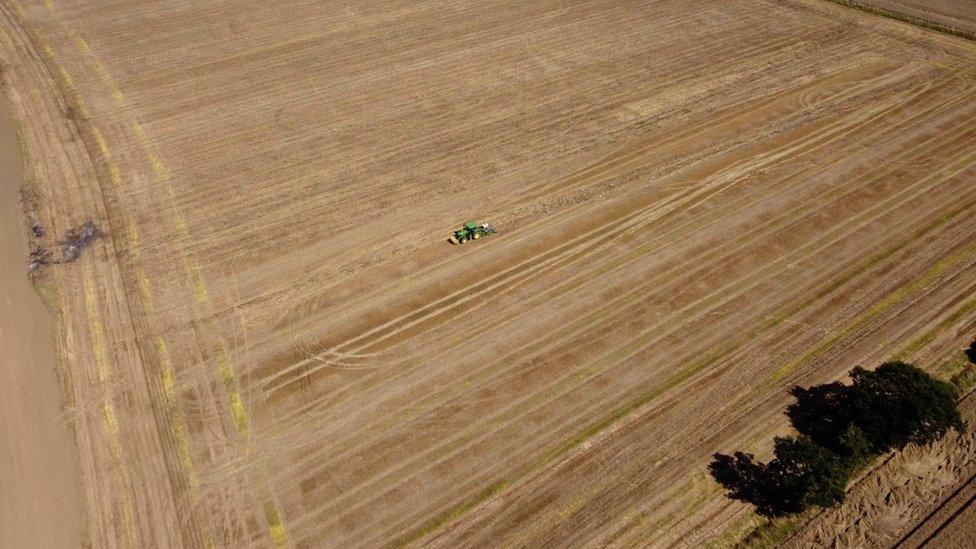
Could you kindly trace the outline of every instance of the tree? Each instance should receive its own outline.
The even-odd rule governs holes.
[[[872,371],[856,368],[851,371],[852,385],[833,383],[807,388],[794,387],[791,392],[797,401],[788,407],[787,413],[799,436],[774,438],[774,458],[767,464],[756,462],[754,456],[740,452],[730,455],[716,454],[710,468],[713,477],[728,490],[729,497],[754,504],[758,513],[767,516],[779,516],[801,512],[812,506],[828,507],[843,501],[848,480],[854,472],[868,463],[873,456],[912,442],[923,444],[939,438],[950,428],[962,429],[962,421],[957,405],[958,391],[954,386],[936,379],[914,366],[899,362],[889,362]]]
[[[756,462],[753,455],[735,451],[734,455],[715,454],[709,468],[713,477],[728,491],[728,497],[753,504],[761,514],[770,514],[764,511],[771,509],[772,505],[769,499],[769,474],[766,465]]]
[[[760,515],[767,516],[779,516],[801,512],[812,506],[827,507],[844,501],[846,483],[854,469],[853,463],[814,442],[808,437],[802,435],[795,437],[778,437],[774,439],[774,459],[766,464],[755,462],[753,455],[736,452],[733,456],[716,454],[710,467],[713,477],[728,490],[729,497],[753,504]]]
[[[853,470],[852,466],[844,458],[817,444],[809,438],[803,435],[796,437],[778,437],[774,439],[776,458],[768,466],[775,480],[773,484],[777,492],[772,499],[779,502],[781,511],[788,513],[799,513],[811,506],[827,507],[843,502],[847,483]]]
[[[872,456],[870,441],[867,438],[863,431],[855,425],[849,425],[840,438],[838,449],[836,451],[854,471],[858,470],[869,462]]]
[[[962,421],[957,405],[958,391],[953,385],[936,379],[914,366],[900,362],[884,363],[873,372],[857,367],[851,373],[853,383],[848,391],[845,404],[853,424],[861,430],[869,443],[872,453],[883,453],[893,448],[901,448],[911,442],[922,444],[930,442],[940,437],[950,428],[962,429]]]

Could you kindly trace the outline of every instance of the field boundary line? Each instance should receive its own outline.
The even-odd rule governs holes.
[[[944,501],[937,505],[917,524],[896,542],[892,547],[902,547],[912,535],[921,530],[923,526],[943,509],[952,502],[953,499],[971,485],[976,479],[976,474],[972,474],[969,479],[959,485]],[[960,515],[967,510],[970,505],[976,500],[976,494],[970,497],[961,505],[943,522],[916,547],[921,548],[926,547],[934,538]]]
[[[119,190],[122,183],[121,173],[104,136],[92,120],[90,111],[85,102],[80,96],[69,73],[58,60],[50,46],[45,42],[44,49],[53,63],[57,65],[60,73],[74,94],[79,110],[87,120],[90,129],[109,171],[112,184]],[[91,325],[95,338],[94,349],[97,359],[107,356],[104,342],[105,330],[100,321],[92,315],[97,313],[97,298],[89,284],[92,274],[89,267],[85,279],[85,296],[89,317],[96,319]],[[111,427],[110,432],[116,438],[111,441],[113,456],[122,456],[122,448],[118,436],[119,432],[118,421],[113,405],[109,401],[104,410],[104,417]],[[135,267],[139,285],[140,296],[145,300],[143,304],[151,315],[153,311],[153,298],[150,284],[141,266],[137,262]],[[128,240],[128,249],[137,261],[140,256],[138,230],[128,217],[125,222],[127,230],[125,236]],[[190,450],[187,441],[180,438],[185,432],[185,421],[179,413],[175,423],[170,425],[171,432],[177,439],[177,447],[183,454],[183,449]],[[191,486],[199,487],[199,480],[190,455],[181,455],[181,462],[186,470]],[[99,359],[99,372],[104,381],[111,372],[104,372],[106,367]],[[120,490],[120,497],[128,500],[127,492]],[[161,362],[168,363],[168,356],[161,354]],[[127,522],[131,522],[131,510],[126,516]],[[165,353],[165,344],[160,350]],[[204,532],[205,536],[209,539],[209,533]],[[122,457],[115,458],[121,463]]]
[[[113,463],[113,470],[119,490],[117,504],[120,508],[127,546],[135,547],[138,539],[132,505],[127,489],[132,485],[132,480],[125,465],[125,452],[121,443],[119,427],[110,380],[113,369],[108,352],[107,334],[101,319],[97,291],[93,285],[94,274],[91,262],[85,262],[82,272],[82,279],[85,307],[85,313],[89,326],[89,336],[96,364],[99,388],[105,392],[102,396],[101,417]],[[68,91],[77,96],[77,92],[74,81],[68,72],[58,60],[50,46],[28,22],[26,12],[17,0],[11,0],[16,12],[23,19],[19,24],[42,43],[44,53],[57,70]],[[75,97],[83,114],[88,111],[80,97]],[[89,516],[94,516],[94,512],[89,509]]]
[[[177,205],[168,171],[153,148],[141,125],[136,119],[130,124],[148,157],[149,163],[157,179],[166,189],[174,219],[174,227],[181,240],[180,247],[195,299],[205,318],[209,318],[209,328],[216,340],[211,349],[217,361],[218,369],[227,397],[229,410],[238,434],[245,439],[250,436],[250,423],[240,392],[236,374],[225,342],[219,337],[213,321],[206,310],[213,306],[209,291],[200,267],[189,248],[191,237],[187,224]],[[160,378],[164,388],[164,398],[169,408],[177,414],[177,420],[170,427],[176,439],[181,462],[187,473],[191,489],[199,496],[200,480],[193,463],[185,420],[175,398],[175,387],[172,364],[165,341],[160,335],[151,342],[159,355],[161,369]],[[114,100],[123,107],[124,96],[105,66],[83,38],[75,36],[58,18],[58,22],[72,38],[78,48],[95,65],[100,78],[108,87]],[[265,501],[268,534],[274,545],[281,546],[287,542],[287,534],[279,511],[272,499]],[[111,152],[104,137],[90,120],[91,127],[99,147],[111,167],[112,180],[118,186],[121,180],[119,170],[111,161]],[[149,299],[148,304],[152,313],[152,285],[141,266],[137,266],[137,279],[139,294]],[[130,244],[138,258],[138,231],[130,220],[129,231]],[[208,546],[214,543],[208,528],[204,533]]]
[[[871,14],[877,16],[894,20],[917,27],[941,33],[971,41],[976,43],[976,33],[962,30],[951,26],[900,12],[866,4],[855,0],[822,0],[824,1]]]
[[[860,485],[870,476],[878,471],[898,455],[901,451],[892,451],[875,465],[869,467],[865,470],[861,472],[860,476],[849,484],[847,488],[848,493]],[[809,526],[829,509],[819,508],[810,516],[803,519],[796,524],[788,535],[780,541],[779,547],[783,547],[788,542],[796,538],[801,531]],[[961,406],[965,406],[968,399],[972,398],[976,398],[976,388],[958,398],[957,401]],[[916,526],[909,532],[900,538],[892,547],[897,547],[905,541],[919,526]],[[950,495],[946,500],[935,506],[940,507],[944,506],[951,497]],[[933,513],[926,515],[926,519],[935,514]]]
[[[115,192],[121,192],[122,177],[106,139],[92,119],[90,109],[78,92],[74,79],[59,60],[50,45],[28,21],[26,12],[16,0],[12,0],[16,10],[23,20],[20,24],[38,41],[50,63],[55,66],[70,94],[64,96],[64,101],[74,100],[74,107],[81,114],[101,156]],[[169,426],[169,433],[176,438],[180,462],[186,471],[191,489],[199,488],[199,478],[193,465],[186,434],[186,424],[177,408],[177,417]],[[138,232],[131,219],[125,218],[122,239],[127,239],[127,248],[118,249],[118,238],[111,238],[120,272],[123,285],[127,286],[124,266],[120,262],[126,251],[136,259],[140,256]],[[125,462],[122,446],[118,439],[119,424],[114,405],[110,401],[103,408],[102,416],[108,433],[115,436],[115,440],[110,440],[110,449],[116,462],[120,464]],[[121,102],[123,96],[99,60],[93,56],[86,41],[74,36],[74,41],[79,50],[94,58],[94,62],[101,66],[100,77],[113,91],[112,95],[117,102]],[[151,311],[153,304],[151,285],[141,266],[136,262],[134,269],[137,279],[138,295],[143,298],[142,305]],[[104,340],[105,332],[104,327],[96,317],[92,325],[94,351],[97,357],[107,356]],[[97,298],[86,284],[86,308],[91,319],[92,310],[97,312]],[[154,346],[163,365],[170,364],[164,341],[159,338]],[[99,377],[106,380],[111,367],[99,361]],[[144,365],[149,363],[141,345],[136,345],[137,353]],[[214,546],[208,528],[204,526],[205,545]],[[70,39],[72,34],[61,21],[54,18]],[[147,395],[151,401],[157,401],[158,396],[151,390]],[[119,489],[119,497],[128,502],[128,494]],[[123,299],[127,307],[132,308],[127,292]],[[104,195],[98,191],[98,198],[106,208]],[[165,386],[166,372],[164,368],[160,380]],[[173,413],[174,409],[163,400],[163,406]],[[164,448],[162,431],[157,429],[159,439]],[[133,517],[131,510],[127,510],[124,517],[129,519]],[[133,534],[129,533],[129,545],[134,545]],[[176,501],[174,512],[184,506]],[[111,218],[121,216],[109,214],[109,223],[113,224]],[[46,8],[51,9],[54,5],[49,2]],[[126,520],[126,524],[133,524],[132,520]],[[147,370],[145,374],[148,383],[149,375]],[[132,329],[139,333],[133,324]]]

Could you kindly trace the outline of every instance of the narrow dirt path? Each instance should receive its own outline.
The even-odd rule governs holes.
[[[21,158],[16,133],[5,107],[0,106],[0,312],[0,458],[0,484],[4,497],[0,506],[0,547],[77,547],[82,541],[84,520],[77,450],[71,430],[62,411],[62,396],[56,371],[55,319],[34,290],[26,275],[27,238],[20,206]]]

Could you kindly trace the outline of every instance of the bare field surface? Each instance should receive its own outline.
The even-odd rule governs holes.
[[[928,544],[947,547],[964,547],[966,543],[958,543],[972,533],[972,517],[966,514],[976,488],[976,393],[972,393],[960,404],[967,427],[964,433],[952,432],[941,440],[926,446],[911,445],[896,453],[856,483],[849,491],[847,499],[841,506],[821,512],[782,545],[786,547],[917,547]]]
[[[936,23],[971,34],[976,34],[976,2],[968,0],[859,0],[866,4],[908,15]]]
[[[705,471],[712,453],[747,446],[787,426],[782,413],[789,385],[820,383],[903,350],[928,368],[976,322],[976,45],[817,1],[419,1],[255,2],[0,0],[0,52],[31,157],[28,178],[40,198],[42,216],[57,233],[91,216],[109,236],[78,262],[50,271],[56,281],[93,546],[291,544],[302,547],[422,543],[432,545],[697,544],[749,526],[747,507],[726,501]],[[501,234],[461,248],[445,244],[452,227],[471,218],[496,223]]]
[[[899,546],[906,547],[958,548],[971,545],[973,533],[976,529],[976,474],[954,493],[952,498],[942,505],[908,537]]]

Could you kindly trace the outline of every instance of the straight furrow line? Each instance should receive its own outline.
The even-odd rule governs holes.
[[[138,538],[129,494],[133,487],[126,465],[126,456],[121,444],[119,429],[112,392],[114,388],[110,378],[113,368],[107,351],[108,347],[105,330],[99,310],[97,291],[94,286],[95,275],[90,263],[86,262],[83,268],[83,283],[92,345],[94,350],[99,377],[99,386],[102,392],[102,417],[113,461],[113,467],[117,481],[116,495],[119,499],[120,513],[128,547],[138,547]]]
[[[836,339],[834,343],[855,333],[868,333],[873,330],[869,324],[897,306],[904,303],[911,297],[916,297],[916,300],[926,296],[928,292],[920,293],[930,283],[961,267],[963,272],[976,255],[976,244],[965,248],[939,262],[923,275],[921,279],[912,281],[892,291],[846,326],[838,333],[843,334],[841,338]],[[749,390],[745,397],[776,394],[767,387],[762,385]],[[588,491],[591,496],[607,488],[614,480],[604,476],[604,481]],[[537,522],[535,527],[526,532],[519,539],[520,544],[526,543],[526,538],[536,531],[541,531],[544,527],[544,523]],[[635,464],[618,476],[630,477],[645,464]],[[583,507],[587,498],[579,498],[573,502],[576,507]],[[720,412],[716,414],[727,418],[732,417],[728,413]],[[667,441],[661,445],[669,448],[673,442]],[[683,433],[677,433],[671,438],[676,438]],[[556,517],[550,517],[549,522],[553,521]],[[750,412],[741,415],[749,416]],[[738,407],[730,404],[730,408]],[[741,402],[741,398],[735,401]]]
[[[557,458],[566,454],[606,430],[619,421],[631,416],[639,419],[641,408],[654,400],[665,391],[677,386],[702,369],[714,360],[704,360],[670,378],[668,382],[635,400],[606,418],[581,432],[577,436],[536,460],[533,464],[503,480],[489,486],[469,501],[442,514],[434,520],[426,522],[409,534],[397,540],[396,545],[405,545],[413,543],[432,534],[504,490],[532,473],[552,464]],[[928,279],[943,274],[952,267],[958,266],[976,254],[976,246],[970,246],[937,264],[924,277]],[[887,298],[883,300],[886,307],[891,308],[912,294],[903,287],[894,291],[898,298]],[[879,307],[873,307],[865,314],[865,319],[875,318],[880,314]],[[913,292],[923,287],[909,283]],[[755,330],[749,337],[742,340],[743,343],[758,334]],[[791,316],[798,312],[795,306],[787,315]],[[887,258],[891,254],[880,254],[877,259]],[[856,320],[850,324],[864,325]],[[717,358],[723,353],[716,353],[713,357]]]
[[[536,193],[522,199],[531,199],[541,194],[549,194],[550,189],[557,186],[577,185],[577,180],[593,179],[612,171],[618,172],[652,150],[674,146],[688,141],[701,132],[702,128],[696,126],[680,132],[662,141],[653,141],[644,143],[630,149],[616,152],[568,177],[563,180],[543,185]],[[710,121],[705,129],[712,131],[747,117],[753,117],[764,109],[771,107],[795,96],[800,96],[809,91],[836,81],[840,83],[863,67],[841,69],[781,94],[771,96],[759,101],[743,101],[741,109],[730,108],[725,115]],[[897,72],[886,72],[838,92],[817,102],[823,104],[841,97],[853,97],[871,87],[896,78]],[[879,61],[868,64],[880,67],[884,64]],[[814,105],[809,105],[804,108],[812,112]]]
[[[612,310],[617,307],[616,302],[622,304],[633,301],[638,301],[646,298],[643,296],[634,296],[635,292],[640,291],[647,292],[646,288],[656,288],[662,283],[663,277],[679,272],[679,269],[675,268],[659,276],[649,280],[643,288],[637,288],[625,295],[621,296],[612,302],[608,302],[599,310],[594,312],[588,316],[589,322],[586,318],[580,319],[576,322],[578,329],[571,332],[567,338],[561,338],[551,343],[555,345],[570,338],[574,337],[574,334],[584,333],[587,325],[600,321],[602,311]],[[325,404],[324,398],[319,400],[300,411],[295,413],[295,415],[318,414],[322,411],[319,407]],[[525,349],[516,349],[508,358],[513,359],[522,353],[529,352],[540,352],[542,351],[530,343]],[[732,249],[721,248],[719,251],[727,251],[726,257],[739,251],[746,246],[749,242],[742,242],[738,248]],[[487,366],[475,372],[469,372],[468,376],[475,376],[490,370],[490,366]],[[760,230],[773,223],[779,221],[779,219],[773,219],[767,224],[761,227],[757,227],[754,232],[761,235]],[[381,425],[374,425],[363,432],[373,432],[381,429]],[[459,385],[468,385],[474,383],[480,383],[473,380],[466,382],[462,381]],[[790,217],[793,222],[799,223],[796,218],[789,216],[782,216],[783,218]],[[286,436],[287,431],[281,430],[280,428],[276,431]],[[505,372],[495,372],[496,375],[509,375]],[[850,192],[855,192],[858,187],[854,187]],[[707,269],[708,265],[703,265],[701,269]],[[430,360],[436,360],[436,357],[432,356]],[[517,359],[511,363],[518,364]],[[808,208],[809,213],[815,210]],[[319,458],[314,461],[319,464]],[[544,295],[539,298],[544,300]],[[305,464],[310,467],[313,464]],[[712,255],[713,256],[719,252],[717,251]],[[432,395],[426,398],[433,398]],[[749,236],[747,233],[744,238]],[[690,276],[694,276],[693,272]]]
[[[839,130],[832,131],[827,133],[823,136],[818,139],[821,143],[817,144],[816,141],[818,140],[813,140],[817,146],[814,147],[810,150],[814,150],[820,146],[825,145],[833,140],[835,135],[843,136],[852,129],[852,128],[841,123],[842,124],[838,124]],[[629,221],[630,217],[622,219],[617,219],[615,222],[609,223],[602,228],[608,227],[612,228],[616,227],[620,227],[624,222]],[[881,115],[876,113],[872,113],[871,112],[872,116],[867,117],[868,121],[872,120],[877,116]],[[465,289],[460,292],[456,292],[459,294],[469,290]],[[851,126],[857,127],[858,124],[851,124]],[[642,212],[636,212],[638,213],[632,215],[638,215]],[[504,275],[507,271],[499,274]],[[589,235],[585,235],[581,238],[587,237]],[[663,239],[666,235],[665,235],[660,238]],[[859,123],[862,121],[858,120],[857,122]],[[561,284],[562,288],[565,284]],[[517,269],[519,266],[514,267]],[[642,222],[644,220],[638,220]],[[573,242],[569,243],[573,245]],[[952,100],[955,101],[956,99]]]
[[[761,166],[770,166],[775,165],[775,161],[765,157],[758,160],[749,159],[744,161],[739,165],[729,170],[731,173],[725,176],[725,181],[721,180],[716,181],[713,186],[735,183],[738,176],[739,170],[747,171],[750,169],[757,169]],[[791,144],[784,146],[777,154],[781,157],[789,155],[791,149],[801,148],[812,142],[817,142],[829,137],[829,133],[827,136],[819,135],[814,135],[797,144]],[[623,232],[632,227],[640,226],[642,220],[637,220],[620,226],[614,226],[620,230],[614,232]],[[703,185],[701,190],[690,192],[691,198],[698,198],[701,193],[710,190],[707,185]],[[356,337],[353,340],[340,344],[333,349],[340,352],[346,346],[357,341]],[[365,338],[373,336],[376,331],[384,328],[388,325],[383,325],[372,331],[362,335],[358,338]],[[635,159],[639,159],[639,155],[645,152],[643,149],[625,156],[624,158],[631,157]],[[856,88],[840,94],[837,97],[857,94],[858,89]],[[591,177],[598,178],[607,172],[601,170]],[[835,126],[840,127],[846,126],[847,122],[840,122]],[[371,338],[370,345],[374,345],[377,339]],[[752,167],[745,166],[750,163],[754,163],[756,165]],[[458,292],[454,295],[468,291],[467,289]],[[579,177],[586,177],[585,173]],[[689,207],[700,204],[699,202]],[[684,199],[684,196],[678,197]],[[666,207],[671,204],[665,204]],[[430,306],[436,305],[436,302]]]
[[[875,304],[865,317],[856,323],[852,324],[823,342],[820,346],[792,360],[774,373],[771,380],[777,382],[786,377],[799,367],[825,350],[833,346],[837,341],[845,336],[847,332],[857,330],[861,322],[865,322],[874,316],[878,315],[890,308],[889,301],[896,304],[904,297],[898,293],[890,294],[885,300]],[[904,293],[909,294],[926,285],[939,276],[940,271],[932,270],[922,277],[917,279],[902,289]],[[957,167],[946,179],[957,176],[976,162],[976,156],[972,155],[961,162],[961,167]],[[953,267],[954,263],[949,262],[938,264],[947,269]],[[963,252],[959,259],[960,261],[967,257]],[[937,177],[942,174],[936,174],[930,178]]]
[[[809,207],[794,215],[783,214],[757,227],[742,235],[736,248],[713,248],[706,257],[700,261],[702,265],[701,269],[708,269],[707,261],[711,262],[717,257],[722,258],[731,256],[745,249],[754,237],[762,236],[764,230],[783,227],[781,221],[796,222],[797,218],[808,215],[821,205]],[[676,237],[674,233],[685,226],[681,226],[660,235],[651,241],[644,242],[635,249],[601,267],[598,273],[603,279],[614,271],[628,265],[643,254],[654,252],[658,240],[665,242]],[[634,296],[640,291],[646,292],[646,288],[655,288],[666,282],[667,276],[682,272],[679,265],[647,281],[644,285],[633,289],[626,294],[603,305],[601,310],[611,310],[619,304],[645,299],[644,295]],[[582,283],[579,275],[569,278],[542,295],[533,297],[526,305],[530,307],[547,301],[553,297],[570,292]],[[316,403],[312,403],[294,415],[318,414],[322,411],[316,408]],[[780,183],[792,181],[792,184],[798,184],[805,175],[802,172],[783,179]],[[504,323],[506,319],[492,319],[486,329],[493,330]],[[456,337],[444,343],[444,347],[452,347],[465,340],[465,337]],[[885,113],[879,113],[860,123],[864,126]],[[713,216],[699,219],[694,223],[712,221]],[[837,190],[846,190],[848,194],[855,192],[859,187]],[[728,215],[729,211],[719,211],[715,216]],[[961,94],[951,102],[965,99],[965,95]],[[910,118],[901,124],[910,124],[914,118]],[[753,200],[750,204],[756,204],[762,197]],[[863,139],[870,142],[871,134]],[[818,172],[808,170],[810,176]],[[820,199],[826,199],[832,195],[824,195]],[[436,353],[429,359],[436,360]],[[729,206],[739,207],[735,202]],[[479,372],[468,372],[468,376]],[[599,316],[597,310],[593,316]],[[351,387],[347,389],[351,391],[356,387]],[[693,223],[686,224],[693,227]]]
[[[304,525],[308,520],[317,520],[324,513],[333,513],[341,509],[346,513],[354,509],[368,504],[370,500],[362,500],[351,509],[348,505],[357,494],[370,486],[392,484],[390,477],[413,465],[418,465],[423,469],[428,469],[490,433],[491,427],[505,422],[502,416],[520,412],[515,408],[530,407],[526,414],[565,393],[567,387],[571,388],[579,382],[577,375],[566,375],[555,385],[563,387],[557,395],[544,395],[555,389],[548,387],[512,404],[507,409],[474,424],[458,437],[429,449],[410,462],[399,464],[397,468],[370,482],[342,498],[329,508],[320,510],[313,518],[303,518],[295,523]],[[782,265],[799,260],[828,247],[842,238],[855,233],[874,222],[892,209],[902,206],[940,182],[933,177],[919,182],[880,202],[864,213],[876,213],[870,218],[843,232],[847,223],[833,229],[814,241],[798,249],[793,253],[781,257],[741,280],[731,283],[713,294],[731,293],[723,301],[712,306],[712,310],[729,302],[749,289],[759,284],[761,278]],[[671,319],[685,313],[698,312],[708,301],[707,297],[686,306],[650,328],[642,331],[632,341],[609,352],[594,360],[583,377],[589,379],[602,372],[615,367],[641,351],[661,337],[656,337],[651,341],[646,341],[660,326],[673,324]],[[753,283],[747,285],[748,279],[756,279]],[[794,259],[790,255],[801,256]]]

